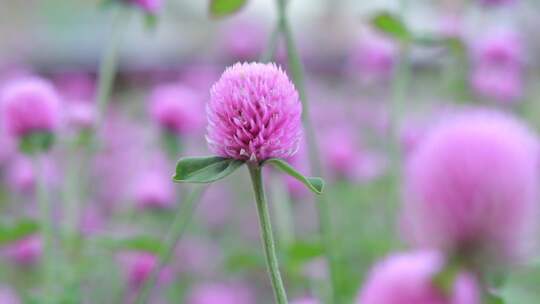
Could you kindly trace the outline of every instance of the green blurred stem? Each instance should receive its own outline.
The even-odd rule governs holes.
[[[186,200],[179,204],[175,217],[163,241],[164,247],[160,250],[158,266],[155,267],[147,280],[140,290],[135,303],[138,304],[148,303],[150,297],[158,279],[160,273],[170,260],[173,254],[193,216],[197,204],[204,193],[205,187],[201,186],[197,186],[189,195]]]
[[[262,169],[259,164],[248,164],[251,179],[255,196],[261,231],[261,236],[263,243],[268,270],[272,285],[276,302],[278,304],[284,304],[288,303],[285,290],[280,273],[271,223],[266,196],[264,190],[262,175]]]
[[[44,293],[43,298],[45,304],[51,303],[55,303],[56,291],[54,284],[55,280],[58,280],[56,273],[55,255],[53,251],[55,247],[54,242],[54,232],[52,215],[47,191],[45,173],[42,155],[38,154],[33,158],[34,170],[37,179],[36,190],[36,197],[40,212],[41,220],[41,233],[43,240],[44,246],[42,266],[42,273]]]
[[[322,166],[319,147],[311,119],[309,106],[304,79],[304,70],[292,33],[286,14],[286,0],[276,0],[278,5],[278,11],[279,15],[278,22],[280,30],[284,36],[286,44],[288,63],[292,78],[295,85],[299,92],[303,107],[303,121],[309,153],[309,159],[312,172],[315,176],[324,176]],[[324,193],[317,197],[317,203],[319,226],[323,246],[330,271],[332,303],[343,303],[339,289],[338,261],[333,242],[333,238],[331,218],[326,195]]]
[[[117,68],[118,55],[118,51],[122,38],[122,36],[125,31],[125,27],[128,23],[128,10],[120,7],[113,18],[113,23],[111,27],[111,36],[100,63],[98,78],[98,85],[96,97],[96,102],[98,113],[96,125],[98,127],[101,125],[109,102]]]

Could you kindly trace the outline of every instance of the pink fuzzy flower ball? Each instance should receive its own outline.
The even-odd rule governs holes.
[[[140,8],[144,11],[151,14],[156,14],[160,10],[163,5],[163,0],[128,0],[130,3]]]
[[[357,299],[357,304],[476,304],[480,304],[480,296],[476,280],[470,274],[462,273],[458,276],[451,294],[446,296],[433,284],[433,277],[444,267],[444,258],[435,252],[421,251],[408,253],[395,254],[378,263],[371,271]]]
[[[158,263],[158,258],[153,254],[141,251],[128,251],[120,253],[119,260],[124,274],[130,287],[136,289],[142,286],[142,285],[148,278]],[[158,283],[162,283],[164,284],[169,283],[173,277],[170,267],[165,267],[160,273],[158,277]]]
[[[41,238],[37,235],[32,235],[19,240],[18,240],[13,243],[8,245],[6,249],[6,253],[8,257],[16,263],[23,266],[27,266],[32,265],[38,262],[42,255],[43,250],[43,246]]]
[[[148,170],[147,172],[143,172],[136,180],[134,190],[134,197],[135,201],[140,208],[171,208],[174,202],[174,189],[170,179],[169,175],[158,170]]]
[[[252,304],[256,303],[249,289],[244,286],[240,285],[213,283],[205,283],[207,284],[202,284],[195,287],[189,296],[187,302],[189,304]]]
[[[181,135],[188,134],[200,129],[204,124],[204,112],[203,105],[198,94],[190,88],[175,84],[167,84],[156,87],[153,91],[150,97],[149,111],[153,120],[164,129],[176,134]]]
[[[3,88],[0,97],[0,103],[2,119],[7,131],[15,137],[20,138],[35,132],[52,132],[58,127],[60,120],[60,102],[59,97],[52,84],[45,80],[32,77],[12,81]]]
[[[295,154],[298,149],[302,133],[301,124],[302,106],[297,92],[294,86],[283,71],[274,64],[250,63],[238,63],[227,69],[211,90],[211,97],[207,107],[208,126],[207,131],[207,141],[211,150],[219,156],[253,162],[260,162],[270,158],[287,158]]]
[[[532,241],[531,235],[537,222],[536,215],[538,192],[538,145],[536,137],[522,124],[506,114],[488,111],[474,111],[449,117],[429,132],[410,156],[406,169],[404,217],[408,238],[417,245],[435,248],[454,254],[459,254],[474,263],[481,262],[483,266],[490,261],[495,263],[514,262],[523,257]]]

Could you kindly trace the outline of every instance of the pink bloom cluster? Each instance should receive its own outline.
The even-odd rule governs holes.
[[[274,64],[250,63],[240,63],[228,68],[211,90],[211,97],[207,107],[208,126],[207,131],[207,141],[210,149],[219,156],[254,162],[259,162],[271,158],[288,158],[297,152],[302,133],[301,122],[302,106],[295,88],[284,72]]]
[[[522,42],[518,34],[508,30],[499,30],[490,33],[485,37],[479,40],[475,46],[474,51],[474,61],[471,79],[473,89],[481,96],[501,102],[514,102],[523,96],[523,70],[524,54]]]
[[[433,277],[444,267],[444,259],[438,253],[426,251],[420,251],[393,255],[378,263],[372,270],[357,299],[357,304],[456,304],[481,304],[477,281],[470,275],[463,273],[458,276],[452,292],[446,297],[433,283]]]
[[[439,249],[450,254],[459,254],[475,261],[481,260],[483,264],[491,262],[501,263],[517,261],[525,252],[531,240],[530,236],[536,223],[536,216],[538,192],[538,165],[539,147],[535,136],[522,124],[506,114],[488,111],[473,111],[473,113],[460,114],[446,119],[427,134],[412,153],[407,164],[405,180],[405,201],[404,208],[405,224],[411,240],[414,244]]]
[[[155,14],[159,12],[159,11],[163,5],[163,0],[128,0],[130,3],[140,8],[144,11],[151,14]]]
[[[387,38],[370,33],[366,33],[358,45],[355,49],[350,62],[351,65],[364,81],[383,80],[389,79],[392,75],[398,54],[398,47],[394,42]]]
[[[204,123],[203,107],[201,99],[197,93],[188,87],[176,84],[167,84],[156,87],[153,91],[150,97],[149,109],[152,119],[160,125],[164,129],[176,134],[183,135],[191,133],[199,129]]]
[[[30,77],[12,81],[2,88],[0,95],[0,103],[2,120],[5,125],[6,131],[17,138],[23,137],[35,132],[53,132],[58,126],[60,122],[60,99],[55,89],[51,83],[45,80],[35,77]]]

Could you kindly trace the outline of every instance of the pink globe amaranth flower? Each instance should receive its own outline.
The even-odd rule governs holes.
[[[96,112],[95,105],[91,103],[81,102],[74,102],[66,105],[66,111],[64,114],[67,125],[74,128],[79,130],[84,129],[88,129],[93,127],[96,121]]]
[[[454,115],[445,119],[428,133],[409,158],[405,174],[405,187],[404,220],[409,240],[417,245],[440,249],[445,252],[461,255],[477,266],[490,264],[501,265],[518,261],[523,257],[532,241],[531,235],[537,223],[538,173],[538,145],[536,137],[520,122],[505,114],[491,111],[474,111]]]
[[[153,120],[164,129],[176,134],[183,135],[188,134],[201,129],[204,124],[204,114],[203,104],[199,95],[194,91],[188,87],[176,84],[167,84],[156,87],[153,91],[150,97],[149,111]]]
[[[486,35],[479,38],[472,44],[472,48],[474,63],[475,66],[488,66],[508,69],[509,68],[521,68],[525,60],[525,55],[523,41],[519,33],[513,30],[505,28],[489,31]]]
[[[297,299],[290,302],[290,304],[318,304],[320,303],[317,299],[309,297],[304,297],[306,298]]]
[[[16,241],[8,245],[5,249],[6,256],[8,257],[15,263],[22,266],[28,266],[36,264],[42,256],[43,248],[42,240],[40,236],[36,235],[32,235]]]
[[[237,22],[225,28],[225,32],[223,35],[223,49],[227,52],[229,56],[236,60],[252,60],[258,57],[262,52],[266,43],[265,38],[267,36],[264,30],[260,26],[260,22],[254,22],[244,21],[242,22]]]
[[[0,95],[0,103],[2,119],[7,131],[12,135],[17,138],[23,137],[35,132],[54,132],[58,126],[60,121],[60,99],[52,84],[45,80],[35,77],[29,77],[12,81],[2,88]]]
[[[159,12],[163,5],[163,0],[127,0],[127,1],[136,6],[140,8],[144,11],[151,14],[155,14]]]
[[[138,289],[148,278],[158,263],[158,258],[152,253],[141,251],[128,251],[119,253],[119,260],[124,274],[127,280],[128,284],[131,288]],[[166,267],[160,272],[158,279],[158,283],[165,284],[172,281],[173,276],[170,268]]]
[[[358,296],[356,303],[361,304],[481,304],[480,291],[476,280],[469,273],[462,273],[458,275],[452,292],[446,296],[433,285],[433,278],[444,266],[444,258],[436,252],[420,251],[405,253],[395,254],[376,264],[371,271]]]
[[[398,54],[398,47],[394,42],[387,38],[370,33],[365,33],[361,40],[354,50],[350,60],[350,67],[355,69],[356,71],[364,81],[387,80],[391,78],[396,62]]]
[[[524,95],[524,82],[522,78],[521,72],[514,69],[502,70],[496,68],[484,67],[479,67],[473,71],[471,79],[471,85],[475,92],[480,96],[503,103],[514,103],[520,100]]]
[[[174,202],[174,188],[167,171],[155,170],[149,170],[140,174],[135,183],[134,192],[134,200],[140,208],[171,208]]]
[[[20,298],[17,294],[15,290],[7,286],[0,286],[0,303],[5,304],[21,304],[22,302]]]
[[[188,297],[187,304],[252,304],[256,303],[254,297],[249,289],[243,285],[218,283],[205,283],[194,287],[194,288]]]
[[[207,140],[210,150],[222,157],[254,162],[260,162],[270,158],[287,158],[295,154],[298,148],[302,133],[301,122],[302,107],[296,89],[282,69],[273,64],[251,63],[238,63],[226,69],[220,79],[211,89],[211,97],[207,107],[208,126],[207,131]]]
[[[495,6],[504,5],[513,4],[517,1],[515,0],[479,0],[480,4],[488,6]]]

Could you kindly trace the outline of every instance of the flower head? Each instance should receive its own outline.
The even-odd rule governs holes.
[[[0,97],[1,114],[7,131],[15,137],[20,138],[35,132],[52,132],[58,127],[60,120],[60,102],[59,97],[52,84],[45,80],[39,78],[32,77],[12,81],[3,88]]]
[[[437,248],[453,254],[464,255],[473,262],[477,261],[510,262],[523,255],[536,222],[536,207],[538,176],[538,145],[535,137],[519,122],[504,114],[486,111],[463,114],[447,119],[428,133],[409,157],[405,179],[405,203],[404,208],[405,224],[413,242],[418,245]]]
[[[357,303],[370,304],[480,304],[477,282],[471,275],[464,273],[458,275],[452,293],[446,297],[433,283],[433,277],[442,269],[444,261],[441,255],[434,252],[422,251],[407,253],[395,254],[378,263],[372,270],[357,299]]]
[[[187,87],[175,84],[168,84],[156,87],[150,97],[149,110],[152,118],[163,128],[175,134],[183,135],[197,130],[203,125],[204,119],[202,104],[198,95],[191,89]]]
[[[163,0],[127,0],[133,5],[137,6],[144,11],[151,14],[156,14],[160,10],[163,5]]]
[[[301,136],[301,116],[302,108],[297,91],[284,72],[274,64],[250,63],[238,63],[227,69],[216,84],[211,88],[211,97],[207,107],[208,126],[207,131],[207,139],[210,149],[219,156],[254,162],[259,162],[271,158],[286,158],[295,154],[298,148]]]
[[[215,283],[209,283],[196,286],[188,298],[187,304],[249,304],[256,303],[250,291],[245,286]]]
[[[37,235],[32,235],[19,240],[18,240],[13,243],[8,245],[6,249],[6,254],[16,263],[23,266],[32,265],[38,262],[42,255],[43,247],[41,238]]]

